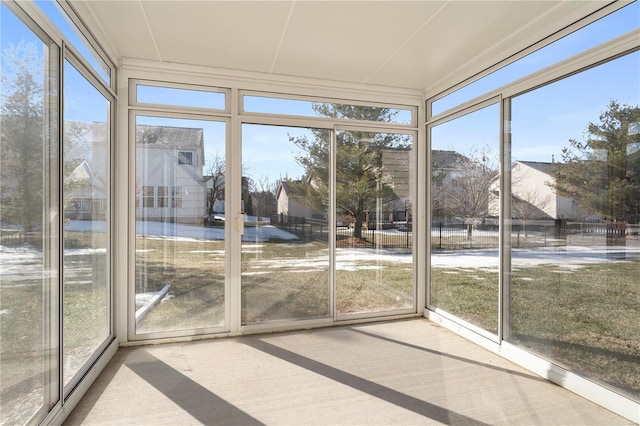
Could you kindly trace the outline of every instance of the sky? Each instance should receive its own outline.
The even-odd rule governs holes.
[[[512,160],[547,161],[560,158],[560,152],[571,138],[581,139],[589,122],[596,122],[611,99],[635,106],[640,104],[640,53],[636,52],[585,72],[514,98],[512,127],[513,133]],[[640,3],[636,2],[590,26],[586,27],[515,63],[452,94],[433,106],[441,110],[536,71],[596,44],[625,33],[640,26]],[[312,136],[308,129],[244,124],[242,128],[242,143],[243,169],[254,179],[267,178],[271,183],[283,177],[300,178],[304,172],[294,158],[300,151],[289,140],[290,136]],[[433,128],[433,149],[454,149],[462,153],[468,153],[478,146],[490,146],[498,150],[499,132],[499,117],[497,107],[491,106],[482,110]],[[82,121],[105,121],[105,99],[83,81],[78,72],[67,72],[65,119]],[[141,117],[139,122],[145,124],[169,123],[173,125],[190,127],[197,126],[204,128],[206,159],[223,154],[226,129],[222,122]],[[281,114],[315,117],[311,101],[289,100],[244,96],[244,111],[260,113],[276,111]],[[36,42],[41,54],[44,45],[2,4],[0,14],[2,33],[0,45],[3,52],[12,43],[17,44],[22,40]],[[108,76],[83,42],[57,11],[51,1],[39,1],[38,4],[62,30],[66,37],[85,55],[98,74],[108,81]],[[215,109],[224,108],[223,94],[174,90],[171,94],[172,104],[184,105],[187,99],[198,106],[209,105]],[[140,90],[140,101],[154,102],[160,96],[166,95],[166,90],[146,87]],[[410,114],[406,111],[398,111],[398,122],[408,122]],[[5,65],[3,56],[3,74],[10,70]]]

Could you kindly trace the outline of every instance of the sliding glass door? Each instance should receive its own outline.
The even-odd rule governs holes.
[[[330,130],[245,124],[242,128],[242,198],[244,229],[242,240],[242,258],[241,321],[242,325],[276,321],[327,318],[331,315],[329,279],[329,249],[330,225],[328,219]]]
[[[453,315],[464,320],[482,332],[489,332],[492,339],[498,334],[499,282],[499,188],[499,104],[493,104],[429,128],[431,135],[431,274],[430,303],[438,312]]]
[[[65,78],[63,160],[64,227],[63,286],[63,342],[64,386],[70,385],[75,377],[89,366],[91,360],[99,354],[99,348],[104,345],[111,334],[111,299],[108,237],[110,210],[109,195],[111,191],[109,154],[111,130],[109,120],[111,104],[92,83],[83,76],[71,62],[65,60],[64,67]]]
[[[228,327],[226,316],[226,225],[225,204],[226,160],[225,156],[226,122],[171,115],[135,115],[135,184],[132,190],[135,194],[135,255],[134,328],[137,335],[160,335],[218,331]]]
[[[60,314],[59,304],[58,281],[60,277],[58,264],[60,236],[57,214],[50,214],[59,210],[58,193],[58,122],[57,94],[48,87],[56,87],[59,73],[57,63],[59,51],[55,46],[46,42],[18,19],[3,2],[0,6],[2,58],[0,113],[2,118],[0,146],[0,424],[26,424],[31,419],[37,423],[60,398],[58,345],[59,337],[58,319]]]
[[[336,133],[335,202],[335,269],[336,313],[338,317],[370,314],[415,312],[415,297],[413,247],[414,224],[413,219],[413,168],[414,162],[413,153],[414,135],[397,133],[356,130],[341,130]]]

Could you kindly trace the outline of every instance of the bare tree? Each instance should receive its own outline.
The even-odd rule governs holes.
[[[221,201],[225,200],[225,178],[226,166],[225,159],[216,152],[213,153],[206,169],[205,179],[207,180],[207,214],[213,214],[213,210],[215,201]]]
[[[551,195],[542,193],[538,188],[532,188],[534,189],[520,191],[512,196],[512,217],[521,221],[521,223],[524,233],[525,238],[528,238],[527,221],[549,217],[545,210],[552,204]]]
[[[432,201],[440,214],[454,217],[467,225],[467,238],[471,240],[473,226],[488,216],[490,189],[498,173],[498,159],[488,146],[483,147],[474,147],[466,156],[454,151],[439,151],[447,155],[436,155],[432,151]],[[441,165],[437,163],[436,157],[440,157]]]
[[[276,207],[276,194],[278,186],[278,182],[273,182],[268,178],[270,177],[262,175],[257,181],[251,180],[250,195],[252,200],[251,204],[253,209],[253,214],[257,216],[271,217],[275,213]]]

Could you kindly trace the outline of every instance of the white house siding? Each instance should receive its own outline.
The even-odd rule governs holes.
[[[136,218],[152,221],[166,221],[184,223],[202,223],[206,213],[206,183],[203,178],[203,170],[204,151],[202,135],[202,129],[174,128],[164,128],[160,126],[137,126],[136,153],[136,190],[138,197],[136,212]],[[152,205],[145,207],[144,187],[153,187],[154,197]],[[180,153],[191,153],[191,164],[179,164]],[[154,141],[144,141],[141,135],[143,131],[154,132]],[[163,207],[159,206],[160,197],[158,191],[161,187],[166,189],[166,196]]]
[[[550,218],[558,218],[558,201],[561,197],[557,196],[554,189],[549,184],[553,184],[553,178],[547,173],[520,162],[516,162],[512,168],[512,195],[519,200],[533,205],[542,211]]]
[[[557,195],[555,190],[552,186],[554,182],[551,169],[552,163],[530,162],[515,161],[512,166],[511,176],[512,180],[512,196],[515,202],[523,202],[528,203],[533,207],[539,209],[539,215],[545,215],[550,219],[576,219],[585,215],[576,206],[573,199]],[[491,185],[489,197],[489,210],[491,215],[497,216],[499,211],[499,182],[497,178]],[[540,219],[543,217],[526,217],[530,219]]]

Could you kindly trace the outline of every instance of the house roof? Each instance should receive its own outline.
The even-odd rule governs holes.
[[[82,160],[82,162],[69,174],[68,179],[75,180],[91,180],[94,174],[92,169],[90,165],[86,160]]]
[[[468,157],[458,152],[449,150],[432,150],[431,155],[431,160],[433,167],[438,169],[457,168],[471,161]]]
[[[554,164],[546,162],[524,161],[517,161],[514,163],[519,163],[535,169],[542,172],[547,174],[551,174],[553,165]]]
[[[200,149],[203,145],[203,128],[197,128],[176,127],[168,126],[142,125],[136,125],[136,143],[142,145],[153,145],[159,148],[165,148],[191,150]]]
[[[304,197],[306,193],[305,187],[301,184],[301,181],[293,181],[283,180],[280,182],[280,186],[277,192],[277,196],[279,196],[280,192],[284,190],[287,195],[290,199],[300,199]]]

